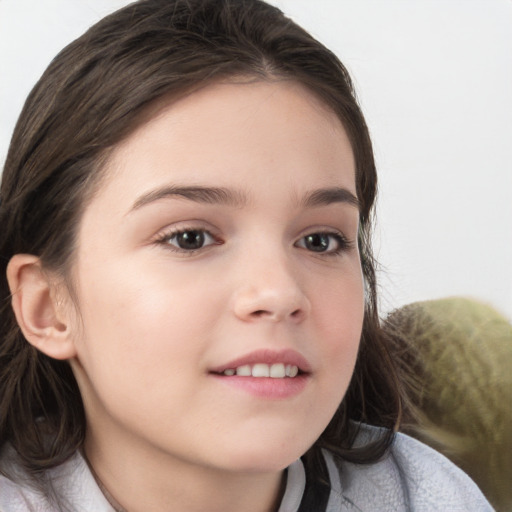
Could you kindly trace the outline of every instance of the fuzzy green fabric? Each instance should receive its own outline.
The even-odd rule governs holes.
[[[405,375],[410,402],[405,411],[404,431],[439,450],[470,475],[499,512],[512,512],[512,326],[505,317],[488,305],[466,298],[447,298],[410,304],[390,313],[384,325],[395,341],[395,356]]]

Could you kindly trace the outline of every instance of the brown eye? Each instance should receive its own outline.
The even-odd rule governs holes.
[[[213,238],[207,231],[196,229],[191,229],[174,233],[167,238],[167,243],[183,251],[194,251],[215,243]]]
[[[345,249],[349,246],[349,242],[339,233],[320,232],[321,233],[312,233],[301,238],[296,244],[296,246],[305,249],[309,251],[318,253],[335,254]]]
[[[306,249],[316,252],[323,252],[328,251],[331,240],[330,241],[331,236],[327,234],[321,233],[323,234],[312,234],[304,237],[304,245]]]

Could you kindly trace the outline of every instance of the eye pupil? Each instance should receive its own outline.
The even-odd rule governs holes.
[[[319,252],[323,252],[327,250],[329,246],[329,235],[325,234],[312,234],[305,237],[305,245],[307,249],[312,251]]]
[[[176,240],[178,246],[182,249],[189,250],[200,249],[204,244],[205,240],[205,236],[204,232],[196,230],[189,230],[178,234]]]

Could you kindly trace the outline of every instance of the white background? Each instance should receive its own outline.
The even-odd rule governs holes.
[[[351,72],[372,134],[380,177],[380,192],[376,246],[381,264],[381,306],[384,312],[407,302],[453,295],[473,296],[492,304],[512,319],[512,0],[272,0],[276,4],[334,51]],[[129,2],[122,0],[0,0],[0,163],[4,161],[11,132],[26,95],[53,56],[66,44],[105,14]]]

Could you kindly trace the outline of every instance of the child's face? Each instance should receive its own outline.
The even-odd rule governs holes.
[[[72,363],[83,396],[88,419],[88,450],[143,453],[207,467],[241,471],[274,471],[285,467],[309,448],[325,428],[345,394],[355,364],[363,318],[363,284],[357,242],[358,223],[353,154],[340,120],[302,87],[292,82],[247,84],[217,84],[209,87],[169,106],[120,145],[109,162],[107,180],[87,208],[81,224],[74,275],[81,325],[77,326],[76,359]],[[300,371],[297,377],[272,378],[230,375],[238,366],[241,373],[254,364],[253,371]]]

